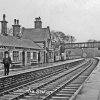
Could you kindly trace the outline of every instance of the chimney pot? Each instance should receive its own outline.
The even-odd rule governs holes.
[[[39,16],[39,21],[41,21],[41,18]]]
[[[19,20],[17,20],[17,25],[19,25]]]
[[[5,17],[6,17],[4,13],[3,15],[3,21],[5,21]]]
[[[14,19],[14,25],[16,25],[16,19]]]
[[[46,27],[49,29],[49,26]]]

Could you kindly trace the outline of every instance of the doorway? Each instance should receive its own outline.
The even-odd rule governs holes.
[[[24,67],[25,65],[25,51],[23,51],[22,54],[22,63]]]

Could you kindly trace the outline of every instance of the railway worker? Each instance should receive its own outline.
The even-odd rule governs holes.
[[[5,51],[3,60],[4,68],[4,75],[8,75],[9,73],[9,67],[11,63],[12,65],[11,57],[10,59],[9,52],[7,51]]]

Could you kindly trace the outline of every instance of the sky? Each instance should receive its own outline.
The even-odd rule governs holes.
[[[14,19],[18,19],[20,20],[19,22],[22,27],[30,28],[34,28],[34,22],[35,18],[40,16],[43,23],[43,25],[41,26],[45,27],[49,26],[50,28],[50,30],[60,31],[66,34],[67,35],[72,35],[76,37],[77,42],[84,42],[90,39],[100,40],[100,0],[0,0],[0,20],[2,20],[2,15],[5,14],[6,14],[6,19],[8,22],[8,27],[11,28],[14,23]]]

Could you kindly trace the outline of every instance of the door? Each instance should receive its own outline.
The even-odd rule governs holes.
[[[25,67],[25,51],[23,51],[22,54],[22,63]]]
[[[41,59],[40,58],[40,51],[38,54],[38,62],[39,64]]]

